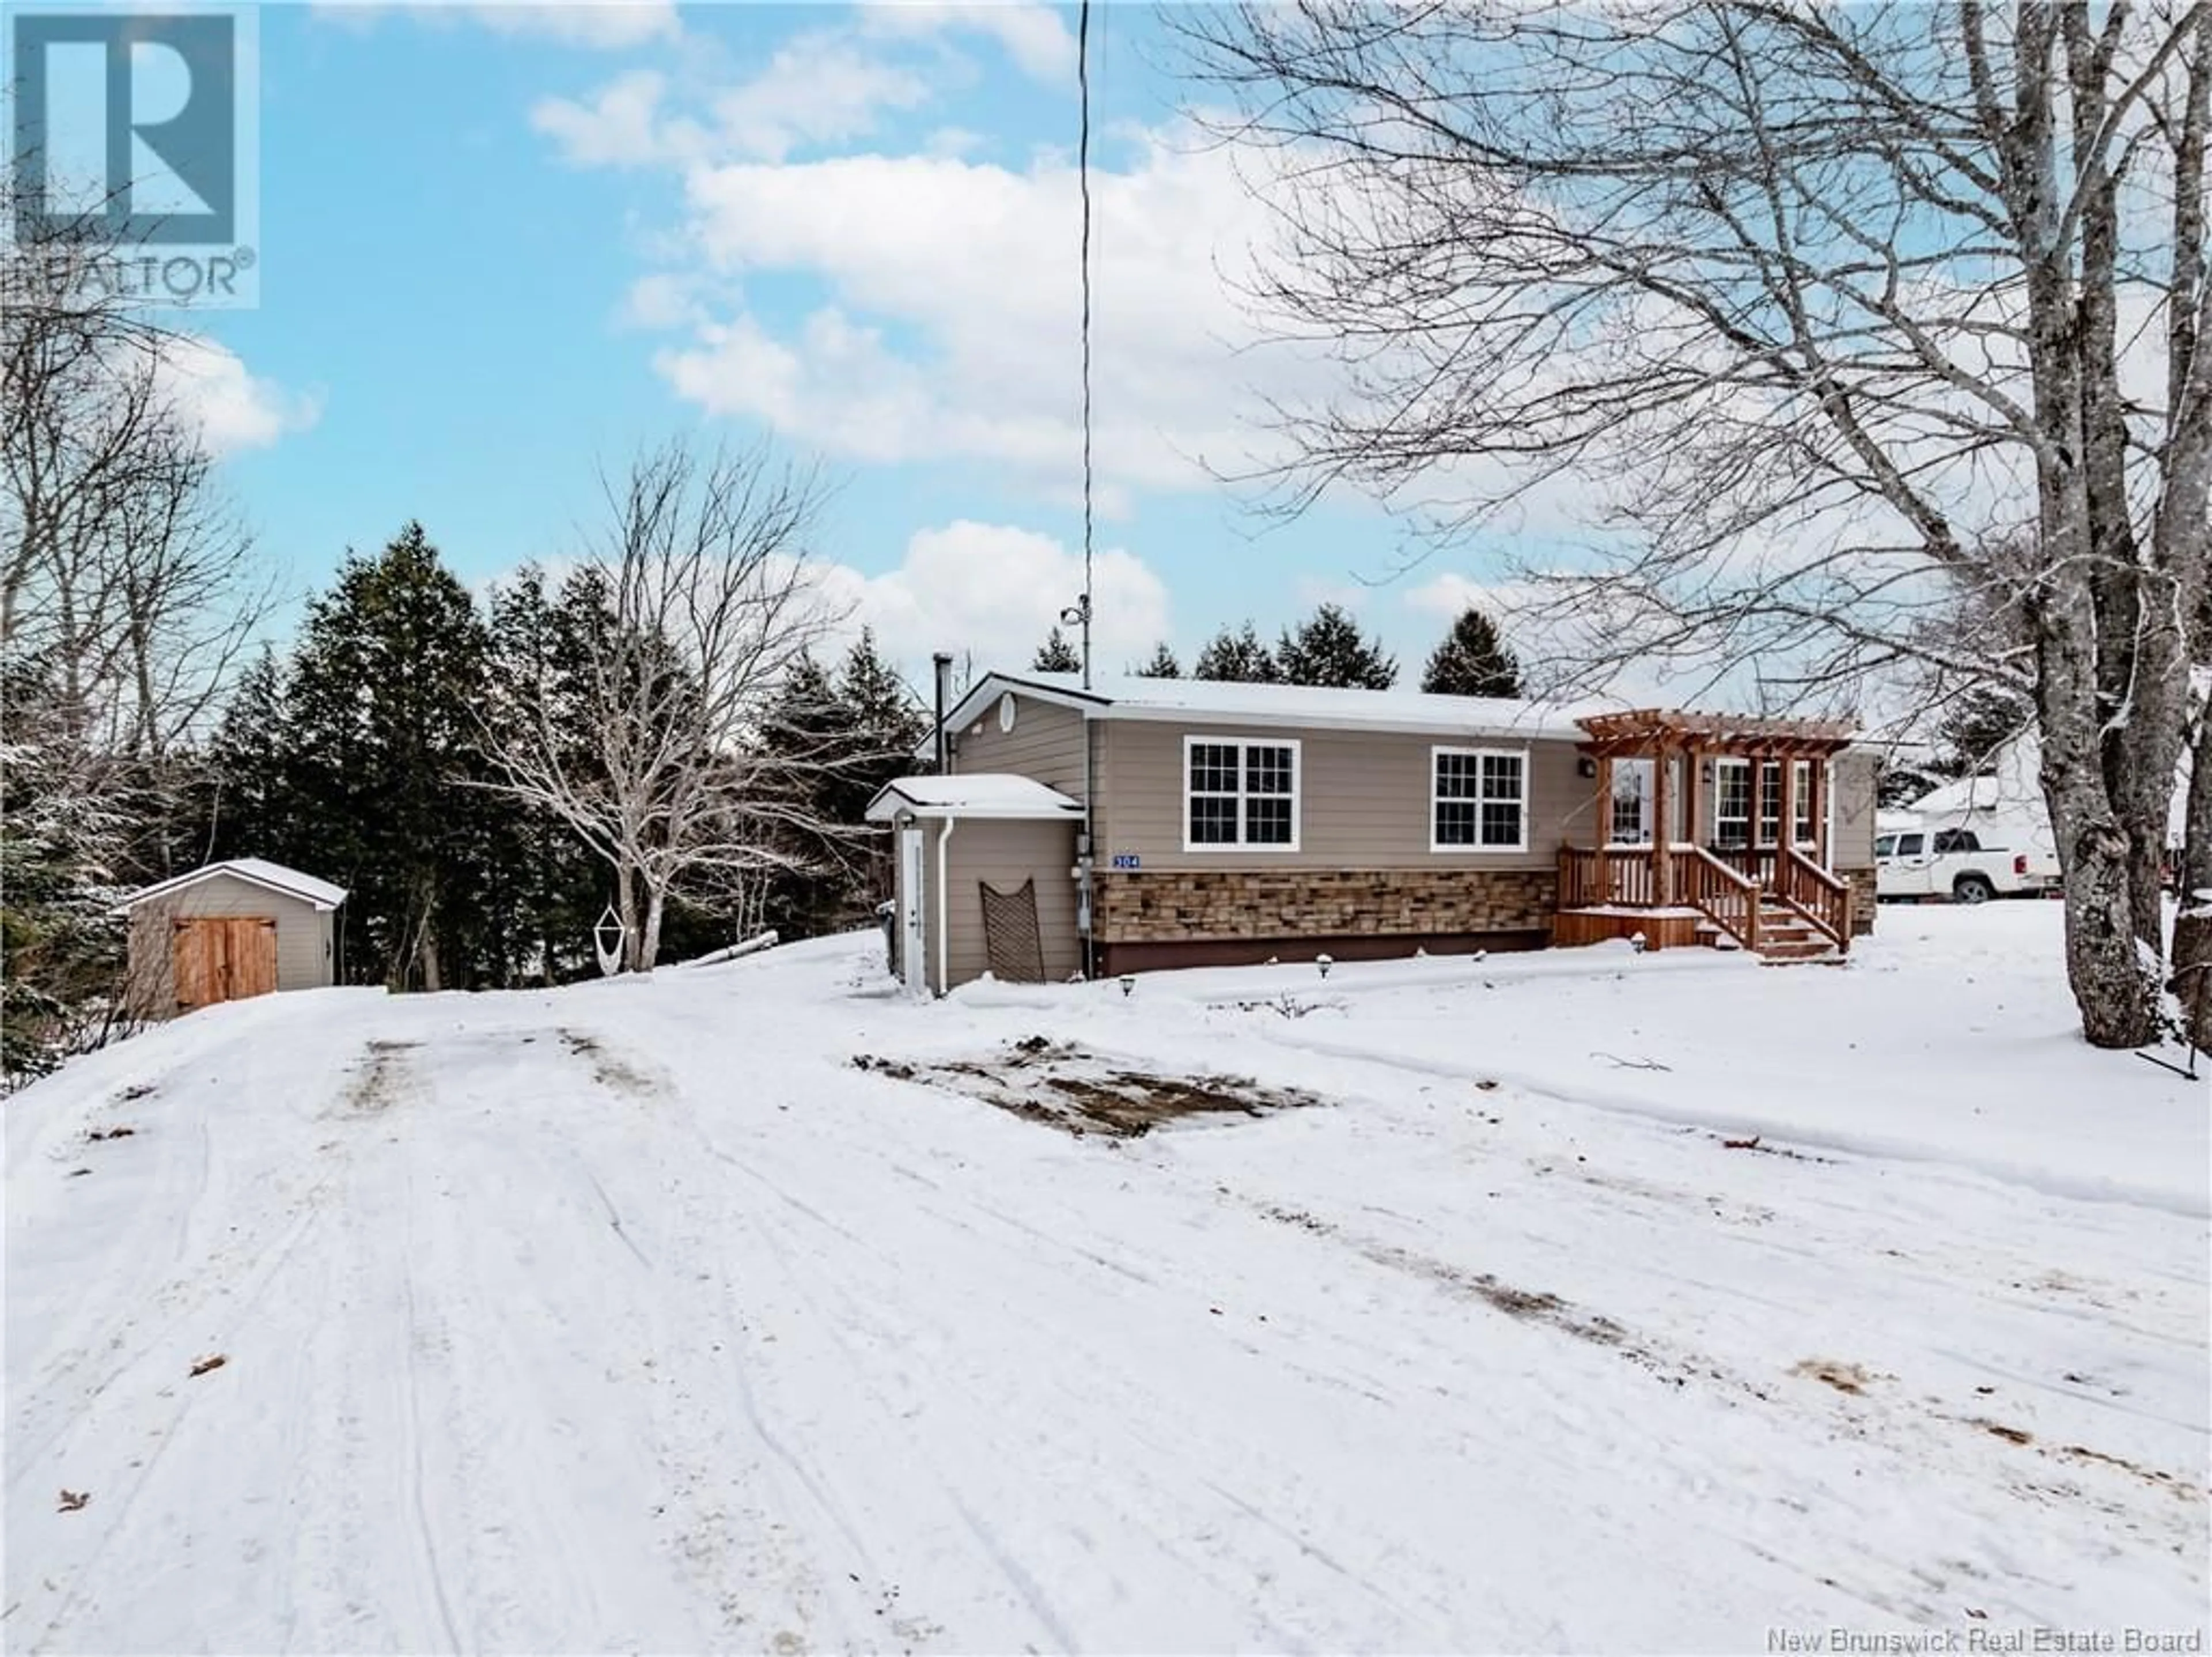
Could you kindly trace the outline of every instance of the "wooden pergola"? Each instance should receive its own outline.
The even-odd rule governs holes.
[[[1755,946],[1762,904],[1785,905],[1841,942],[1848,935],[1848,907],[1843,884],[1829,874],[1826,761],[1850,743],[1856,730],[1845,722],[1759,717],[1655,708],[1584,716],[1577,722],[1586,735],[1577,750],[1595,762],[1593,837],[1589,851],[1563,853],[1563,872],[1577,877],[1562,886],[1561,907],[1575,907],[1577,897],[1592,896],[1596,905],[1672,911],[1681,905],[1704,911]],[[1747,762],[1746,844],[1740,848],[1696,844],[1705,804],[1705,762],[1717,759]],[[1628,848],[1613,844],[1612,806],[1617,763],[1631,759],[1652,762],[1651,847]],[[1673,834],[1674,761],[1683,759],[1682,837]],[[1814,825],[1809,859],[1800,852],[1794,836],[1802,804]],[[1780,825],[1772,846],[1759,844],[1759,825],[1771,814]],[[1766,797],[1768,761],[1778,762],[1778,799]],[[1807,761],[1808,799],[1800,801],[1797,761]]]

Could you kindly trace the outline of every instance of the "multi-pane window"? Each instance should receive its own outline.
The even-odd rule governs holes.
[[[1741,849],[1749,844],[1751,771],[1749,761],[1740,759],[1720,759],[1715,764],[1714,818],[1714,844],[1725,849]]]
[[[1186,838],[1188,847],[1251,846],[1295,849],[1297,839],[1297,743],[1186,739]]]
[[[1438,748],[1432,750],[1432,850],[1519,850],[1527,849],[1527,758],[1525,751]]]
[[[1799,846],[1812,846],[1818,838],[1813,790],[1814,762],[1808,759],[1792,761],[1796,771],[1794,839]]]
[[[1760,786],[1757,844],[1762,847],[1776,846],[1780,839],[1782,805],[1782,760],[1768,759],[1760,762]]]
[[[1616,761],[1613,771],[1609,843],[1624,845],[1638,845],[1651,843],[1651,788],[1654,761],[1632,759]]]

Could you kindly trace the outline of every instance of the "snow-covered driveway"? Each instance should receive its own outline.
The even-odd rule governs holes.
[[[931,1008],[888,995],[866,939],[550,995],[410,998],[322,991],[213,1010],[88,1060],[8,1104],[6,1647],[79,1651],[1770,1649],[1770,1630],[2202,1629],[2207,1592],[2207,1114],[2201,1088],[2069,1039],[2042,907],[1905,913],[1847,969],[1771,970],[1717,956],[1535,958],[1164,976],[1118,987],[977,988]],[[1276,1114],[1181,1121],[1140,1138],[1075,1137],[945,1087],[853,1068],[854,1056],[981,1061],[1036,1035],[1172,1077],[1224,1071],[1308,1089],[1325,1102]]]

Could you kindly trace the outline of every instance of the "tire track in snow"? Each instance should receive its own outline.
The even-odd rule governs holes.
[[[830,1579],[793,1550],[793,1535],[779,1514],[802,1511],[805,1502],[763,1503],[750,1493],[775,1489],[780,1468],[805,1488],[806,1470],[769,1423],[752,1390],[746,1332],[734,1315],[728,1295],[700,1291],[715,1275],[665,1270],[654,1261],[712,1262],[726,1257],[727,1235],[702,1221],[691,1187],[700,1166],[696,1157],[670,1158],[672,1148],[657,1139],[623,1145],[636,1167],[657,1170],[662,1234],[649,1256],[621,1224],[618,1207],[587,1164],[578,1168],[623,1244],[657,1278],[654,1291],[640,1298],[653,1355],[643,1387],[665,1488],[671,1551],[706,1596],[720,1624],[720,1643],[781,1651],[822,1648],[814,1627]],[[683,1104],[663,1071],[635,1058],[601,1033],[568,1025],[558,1032],[566,1055],[587,1067],[594,1086],[606,1093],[641,1103]],[[675,1112],[654,1112],[657,1135],[668,1134]],[[757,1446],[750,1458],[732,1441]]]
[[[420,1359],[422,1334],[418,1308],[415,1266],[417,1199],[413,1159],[403,1147],[402,1229],[400,1268],[404,1289],[406,1420],[405,1450],[419,1578],[428,1582],[443,1636],[443,1649],[458,1652],[463,1648],[440,1561],[440,1550],[426,1505]]]
[[[1061,1330],[1048,1343],[1065,1386],[1074,1371],[1095,1380],[1097,1422],[1113,1422],[1109,1432],[1131,1453],[1110,1458],[1120,1478],[1134,1480],[1150,1501],[1133,1507],[1107,1491],[1095,1491],[1087,1499],[1121,1509],[1121,1529],[1151,1534],[1161,1515],[1188,1510],[1189,1495],[1176,1496],[1142,1469],[1179,1465],[1182,1456],[1137,1432],[1121,1417],[1132,1401],[1146,1397],[1146,1388],[1124,1364]],[[796,1321],[820,1330],[840,1349],[836,1371],[872,1394],[886,1421],[903,1421],[905,1414],[889,1404],[872,1379],[882,1352],[908,1343],[902,1335],[841,1284],[827,1268],[828,1252],[793,1251],[774,1231],[754,1223],[756,1237],[781,1262],[781,1277],[795,1285],[812,1280],[818,1287]],[[1272,1568],[1264,1560],[1245,1557],[1241,1578],[1223,1577],[1216,1562],[1183,1553],[1174,1559],[1179,1568],[1220,1589],[1224,1603],[1242,1603],[1258,1626],[1244,1636],[1281,1649],[1298,1646],[1300,1639],[1252,1602],[1255,1582],[1267,1580]],[[820,1226],[871,1260],[885,1261],[884,1252],[827,1219],[786,1187],[727,1153],[701,1130],[705,1149],[789,1210]],[[1019,1599],[1027,1601],[1042,1591],[1036,1578],[1009,1556],[995,1537],[985,1536],[986,1552]],[[1027,1242],[1047,1241],[1055,1252],[1079,1255],[1130,1279],[1127,1269],[1002,1215]],[[969,1432],[983,1443],[1001,1440],[1004,1425],[979,1409],[963,1411]],[[1039,1442],[1005,1443],[994,1460],[1004,1466],[1034,1462]],[[972,1514],[955,1481],[939,1465],[934,1476],[946,1498]],[[1049,1603],[1032,1606],[1048,1628],[1065,1631],[1067,1614]],[[933,1215],[981,1243],[969,1215],[938,1211]],[[1335,1561],[1328,1563],[1384,1603],[1391,1602],[1372,1582]],[[1273,1524],[1268,1528],[1302,1556],[1310,1550],[1286,1527]],[[1255,1447],[1243,1453],[1247,1469],[1281,1460]],[[871,1330],[876,1337],[864,1348],[844,1337],[846,1330]],[[1425,1609],[1441,1617],[1447,1609],[1443,1601],[1417,1590]],[[882,1148],[852,1143],[852,1156],[881,1160]],[[931,1462],[926,1441],[908,1445],[905,1453]],[[973,1393],[985,1392],[981,1376],[972,1376]],[[1052,1358],[1039,1355],[1041,1369],[1054,1368]],[[1072,1344],[1085,1361],[1068,1363]],[[836,1298],[830,1303],[817,1298],[823,1289]],[[1008,1367],[1020,1367],[1009,1352]]]

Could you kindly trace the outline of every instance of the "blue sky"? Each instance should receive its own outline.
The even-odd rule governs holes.
[[[558,558],[597,518],[596,471],[670,435],[772,440],[794,459],[818,458],[841,483],[819,542],[840,592],[908,664],[941,645],[993,663],[1025,657],[1078,586],[1073,10],[1039,6],[661,5],[264,6],[259,16],[261,289],[257,310],[205,314],[219,356],[209,399],[233,490],[296,590],[320,587],[347,546],[372,547],[417,516],[464,576],[482,583],[530,557]],[[1257,395],[1323,385],[1311,362],[1244,352],[1251,325],[1224,284],[1265,228],[1228,162],[1181,127],[1169,42],[1150,8],[1114,4],[1094,11],[1101,669],[1139,659],[1163,636],[1187,656],[1218,624],[1251,616],[1269,631],[1327,596],[1349,597],[1415,672],[1484,558],[1436,559],[1383,589],[1358,585],[1390,567],[1401,542],[1387,517],[1351,501],[1273,528],[1198,463],[1237,466],[1264,445]]]

